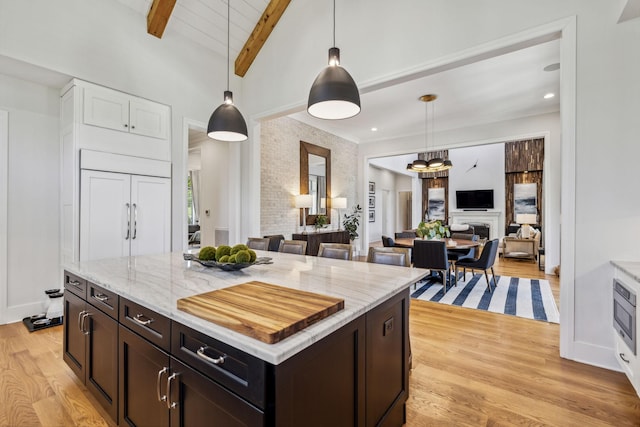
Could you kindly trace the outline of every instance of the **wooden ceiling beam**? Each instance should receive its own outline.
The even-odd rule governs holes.
[[[147,29],[148,33],[157,37],[161,38],[163,34],[176,2],[176,0],[154,0],[147,16]]]
[[[289,4],[291,0],[271,0],[267,6],[260,19],[235,60],[235,74],[241,77],[244,77],[274,28]]]

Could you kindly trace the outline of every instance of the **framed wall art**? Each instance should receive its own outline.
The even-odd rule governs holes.
[[[537,214],[537,183],[514,183],[514,219],[519,214]]]
[[[368,199],[368,207],[371,208],[375,208],[375,196],[370,195]]]
[[[369,194],[375,194],[375,182],[371,182],[370,180],[369,185]]]
[[[369,210],[369,222],[375,222],[375,211],[373,210]]]
[[[428,220],[445,220],[445,188],[428,188],[428,203],[427,214]]]

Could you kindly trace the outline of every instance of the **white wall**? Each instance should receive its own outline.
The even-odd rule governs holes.
[[[54,89],[0,74],[0,109],[8,111],[8,160],[7,235],[7,288],[5,292],[7,311],[3,316],[5,321],[14,321],[31,314],[42,312],[47,301],[43,290],[60,287],[61,271],[59,265],[59,157],[60,153],[59,132],[59,92]]]
[[[494,210],[500,211],[498,236],[503,236],[505,228],[505,159],[503,142],[478,146],[467,147],[462,149],[450,149],[448,157],[454,166],[449,172],[449,211],[457,209],[456,200],[456,190],[479,190],[490,189],[494,191]],[[468,170],[477,162],[477,167]]]
[[[388,170],[375,167],[369,167],[369,182],[375,182],[375,209],[369,209],[368,198],[365,204],[363,222],[368,223],[368,241],[380,241],[383,234],[393,238],[397,219],[398,206],[397,187],[397,180],[398,174],[392,172]],[[375,221],[369,223],[369,212],[374,211]]]
[[[616,367],[611,328],[611,259],[638,259],[640,252],[635,236],[640,234],[640,198],[623,196],[613,188],[640,180],[640,168],[635,167],[635,161],[640,155],[640,145],[636,143],[640,122],[634,118],[640,107],[640,97],[635,96],[640,70],[640,51],[636,48],[640,33],[640,20],[636,19],[617,24],[621,3],[571,0],[559,1],[516,2],[508,0],[455,2],[411,0],[401,3],[378,0],[357,0],[338,4],[337,45],[341,48],[343,65],[349,70],[363,92],[393,80],[470,57],[470,50],[480,45],[485,53],[492,46],[503,47],[505,38],[519,39],[525,34],[542,34],[549,28],[562,28],[552,23],[563,20],[566,42],[562,44],[563,62],[576,56],[575,73],[571,59],[563,65],[564,93],[571,95],[563,103],[566,146],[564,163],[568,180],[573,182],[575,165],[575,205],[564,203],[566,217],[563,222],[564,246],[576,249],[564,251],[565,274],[562,279],[564,320],[569,322],[562,325],[562,354],[570,358],[608,367]],[[331,46],[331,6],[325,2],[300,0],[291,3],[245,78],[246,113],[254,117],[302,108],[315,75],[325,65],[327,48]],[[624,237],[614,233],[594,233],[604,220],[628,231]],[[359,189],[365,190],[368,173],[366,161],[358,161]],[[424,18],[437,17],[425,25]],[[615,158],[603,165],[601,159]],[[601,164],[596,174],[592,167]]]
[[[172,214],[173,218],[172,245],[175,250],[181,250],[186,239],[186,142],[183,123],[186,118],[206,123],[211,113],[221,102],[226,83],[226,59],[186,40],[168,27],[162,40],[147,34],[145,17],[116,1],[89,0],[29,1],[0,0],[0,55],[160,102],[172,106],[172,159],[173,175]],[[12,280],[9,285],[9,305],[17,307],[15,313],[6,320],[17,320],[34,312],[32,304],[40,304],[42,288],[62,285],[57,268],[58,259],[57,250],[50,250],[48,239],[57,240],[58,225],[54,221],[59,209],[56,197],[58,189],[58,106],[59,91],[38,88],[48,96],[35,99],[21,95],[13,97],[18,106],[7,106],[7,110],[21,110],[22,115],[10,120],[10,129],[15,129],[17,120],[22,133],[10,132],[11,166],[24,174],[37,170],[36,178],[23,180],[10,194],[9,205],[10,228],[29,235],[23,238],[10,237],[8,255],[14,270],[23,269],[34,277],[27,280]],[[234,168],[228,186],[231,200],[227,201],[228,210],[237,210],[240,194],[240,168]],[[232,78],[231,85],[236,103],[242,112],[242,89],[237,78]],[[239,147],[230,148],[225,164],[239,164]],[[26,264],[24,253],[40,254],[38,269],[34,269],[32,263]],[[3,94],[0,98],[0,107],[11,100]],[[39,231],[38,239],[31,239],[30,230]],[[14,196],[18,190],[29,200],[22,200]],[[23,215],[24,207],[37,207],[38,208]],[[45,154],[49,158],[44,166],[40,160]],[[48,216],[43,220],[38,216],[45,212]],[[0,73],[11,73],[0,66]],[[39,224],[52,226],[41,230]],[[12,89],[7,85],[3,84],[2,90]],[[32,100],[34,105],[21,107]],[[38,116],[39,122],[27,116]]]

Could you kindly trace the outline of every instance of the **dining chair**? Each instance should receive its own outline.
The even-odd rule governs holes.
[[[409,231],[396,232],[395,235],[394,233],[395,239],[402,238],[416,238],[417,236],[416,232],[411,230],[407,230]]]
[[[485,275],[489,292],[492,292],[491,285],[488,275],[487,270],[491,270],[494,289],[497,284],[495,278],[495,274],[493,268],[498,248],[499,243],[498,239],[487,241],[480,256],[477,260],[473,259],[463,259],[457,262],[455,266],[455,274],[457,277],[459,267],[472,269],[472,271],[477,270],[483,270]]]
[[[280,252],[293,254],[304,255],[306,254],[307,242],[302,240],[281,240],[278,251]]]
[[[411,248],[387,247],[370,247],[368,253],[367,262],[373,263],[411,267]]]
[[[277,252],[279,249],[280,242],[285,239],[284,235],[280,234],[278,235],[266,235],[262,237],[267,238],[269,238],[269,242],[270,241],[268,250]]]
[[[393,247],[395,243],[393,238],[383,235],[382,235],[381,239],[384,247]]]
[[[460,249],[450,248],[447,250],[447,254],[449,261],[453,264],[453,268],[455,271],[455,264],[459,261],[463,259],[476,259],[477,255],[476,256],[477,247],[466,249]],[[478,235],[466,233],[451,233],[451,239],[455,241],[457,239],[461,240],[465,240],[478,241],[479,237]],[[463,278],[466,274],[466,269],[463,269]],[[458,280],[457,275],[455,280]]]
[[[442,279],[444,292],[446,293],[447,285],[451,285],[450,264],[447,255],[446,241],[442,240],[414,240],[413,263],[414,267],[423,268],[438,272],[442,274]]]
[[[250,249],[267,251],[269,247],[269,242],[270,242],[269,238],[259,238],[249,237],[246,244]]]
[[[318,257],[334,258],[335,259],[352,260],[352,247],[350,244],[336,243],[327,243],[321,242],[319,246]]]

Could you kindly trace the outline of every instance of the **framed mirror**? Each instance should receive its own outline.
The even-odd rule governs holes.
[[[331,205],[331,150],[326,148],[302,141],[300,141],[300,194],[308,194],[312,195],[313,203],[311,208],[309,208],[307,214],[313,218],[320,214],[327,216],[327,223],[330,223],[331,217],[330,213]],[[301,210],[300,224],[303,224],[302,217],[303,214]],[[315,221],[307,221],[308,226]]]

